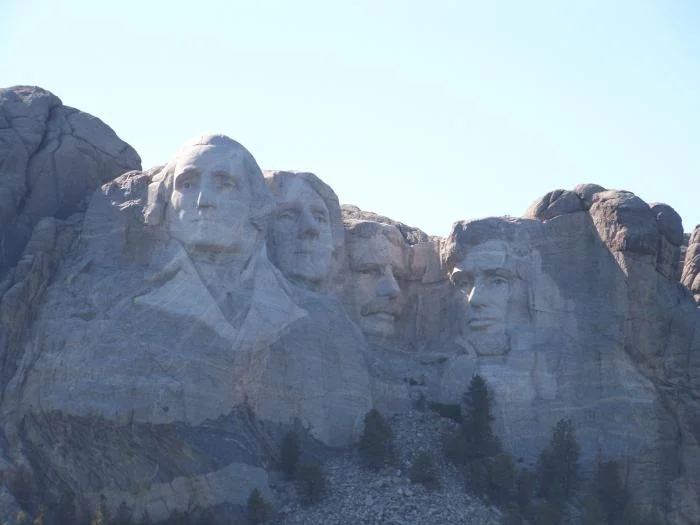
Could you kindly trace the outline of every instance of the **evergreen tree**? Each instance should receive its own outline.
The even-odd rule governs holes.
[[[364,419],[364,430],[359,443],[359,452],[362,463],[367,467],[374,470],[379,470],[388,462],[393,458],[393,446],[391,429],[379,411],[375,409],[371,409],[366,415]]]
[[[541,452],[538,464],[538,473],[540,488],[540,496],[544,498],[549,502],[556,505],[563,505],[573,493],[579,480],[580,464],[579,466],[580,446],[576,439],[572,422],[565,418],[558,421],[554,429],[549,446]]]
[[[286,479],[290,480],[294,479],[299,463],[301,451],[299,439],[297,433],[291,429],[285,435],[282,442],[280,452],[281,464],[282,470]]]
[[[113,525],[133,525],[133,519],[131,510],[127,505],[126,501],[122,501],[119,506],[117,510],[114,518],[111,523]]]
[[[598,471],[595,480],[596,496],[600,504],[606,520],[611,525],[616,525],[621,522],[625,509],[628,504],[628,492],[622,481],[620,474],[620,468],[617,461],[612,460],[601,462],[598,467]]]
[[[498,505],[504,505],[512,498],[514,490],[515,474],[515,466],[512,458],[509,454],[501,452],[491,460],[489,468],[489,482],[488,495],[490,500]]]
[[[479,375],[475,375],[470,382],[468,389],[464,396],[464,412],[462,430],[465,441],[467,461],[496,456],[501,450],[500,442],[493,432],[491,423],[493,419],[491,414],[492,402],[485,380]]]
[[[614,525],[607,521],[603,508],[598,498],[594,493],[584,498],[582,512],[583,517],[582,521],[582,525]]]
[[[420,483],[429,488],[435,488],[439,486],[439,484],[436,466],[432,456],[428,453],[424,452],[417,455],[412,462],[409,473],[409,477],[412,483]]]
[[[62,493],[57,504],[52,513],[54,517],[54,520],[57,525],[74,525],[78,523],[75,505],[75,493],[71,491],[67,491]]]
[[[320,465],[314,461],[300,465],[297,476],[297,483],[298,495],[303,506],[308,506],[318,502],[325,496],[327,489],[327,479]]]
[[[268,502],[263,497],[259,490],[255,487],[251,492],[247,501],[247,520],[250,525],[256,525],[264,523],[272,518],[272,509]]]

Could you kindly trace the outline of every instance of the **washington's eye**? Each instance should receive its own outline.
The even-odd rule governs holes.
[[[287,209],[278,213],[278,218],[285,219],[294,220],[298,217],[298,212],[292,209]]]
[[[220,186],[224,188],[230,188],[234,189],[238,188],[238,183],[235,179],[228,177],[220,177],[219,182]]]

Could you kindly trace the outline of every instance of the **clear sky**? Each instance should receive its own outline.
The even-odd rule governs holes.
[[[560,0],[554,1],[268,0],[179,2],[175,0],[0,0],[0,85],[33,84],[49,89],[69,105],[100,117],[139,152],[146,167],[165,162],[186,139],[205,132],[225,133],[247,146],[264,169],[297,169],[313,171],[334,188],[341,201],[384,214],[437,235],[446,235],[454,220],[492,215],[521,215],[533,200],[551,190],[588,182],[632,191],[648,202],[667,202],[681,214],[687,232],[700,220],[700,3],[695,0]]]

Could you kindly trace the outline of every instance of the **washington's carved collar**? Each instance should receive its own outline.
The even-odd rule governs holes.
[[[178,244],[174,249],[174,258],[160,271],[155,273],[151,279],[154,287],[144,294],[134,298],[134,303],[163,311],[168,314],[205,324],[221,336],[232,341],[234,349],[253,347],[274,342],[283,328],[308,314],[292,301],[287,285],[282,277],[267,259],[264,251],[254,257],[243,271],[237,285],[229,287],[221,282],[223,300],[219,303],[206,286],[184,248]]]

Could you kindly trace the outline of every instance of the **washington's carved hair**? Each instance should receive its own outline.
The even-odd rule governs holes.
[[[147,225],[156,226],[164,222],[173,189],[173,183],[174,173],[178,157],[188,150],[198,146],[209,146],[222,149],[227,152],[231,159],[240,159],[245,171],[245,176],[251,190],[250,215],[251,221],[259,231],[265,231],[269,218],[274,206],[271,194],[265,183],[261,169],[250,152],[238,142],[224,135],[204,135],[188,142],[180,148],[171,161],[166,164],[153,178],[148,189],[148,197],[144,212],[144,220]]]
[[[319,196],[324,202],[329,214],[329,220],[332,237],[334,255],[341,250],[344,244],[344,228],[341,215],[338,197],[332,188],[318,178],[315,174],[308,172],[282,171],[275,171],[269,172],[265,171],[265,180],[274,197],[278,197],[284,193],[289,185],[295,180],[301,180],[308,184]]]

